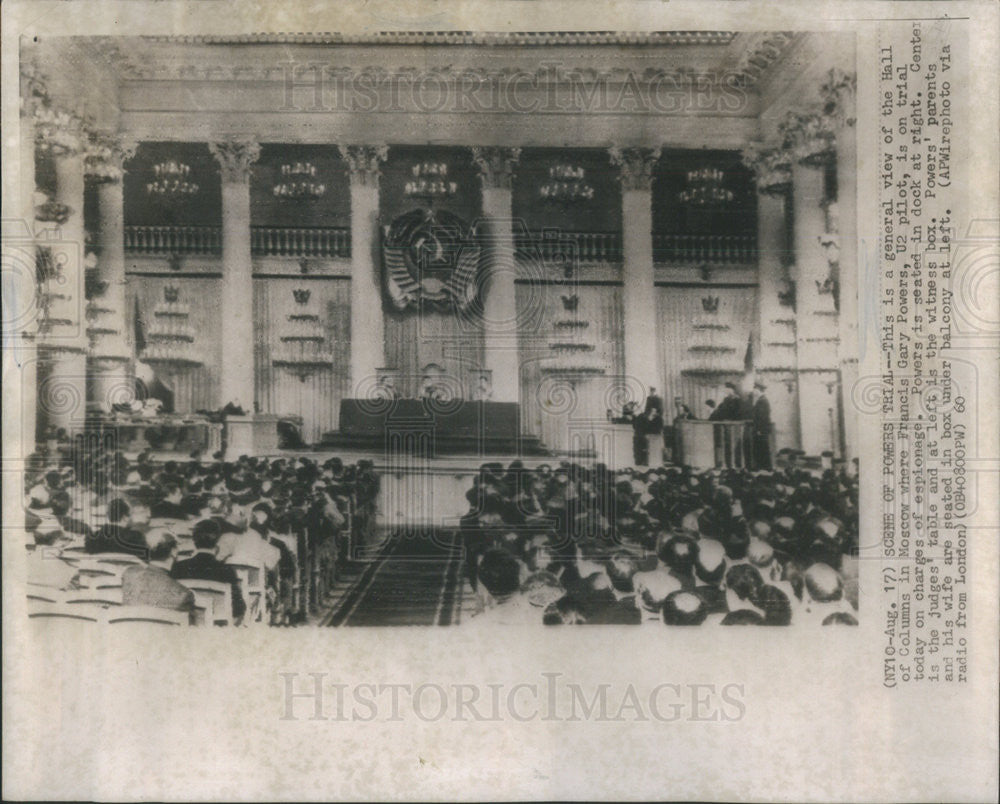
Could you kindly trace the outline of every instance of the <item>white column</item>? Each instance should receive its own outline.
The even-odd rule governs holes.
[[[782,302],[782,294],[787,291],[785,259],[786,238],[785,204],[791,202],[784,193],[776,195],[762,192],[758,194],[757,212],[758,218],[758,304],[760,344],[755,363],[758,378],[769,384],[767,395],[770,401],[775,435],[775,449],[799,448],[798,408],[796,386],[794,382],[796,367],[796,343],[795,314],[792,306]]]
[[[822,203],[824,199],[824,174],[821,168],[797,164],[793,168],[794,235],[796,298],[797,360],[799,391],[799,410],[802,449],[809,455],[817,455],[824,451],[836,449],[838,391],[836,385],[838,379],[836,314],[832,294],[821,292],[822,285],[828,279],[830,267],[821,240],[826,228],[826,216]]]
[[[641,394],[640,405],[652,386],[662,391],[660,351],[653,261],[651,196],[652,168],[659,156],[659,149],[639,148],[613,148],[610,152],[613,163],[619,166],[622,187],[624,358],[628,386]]]
[[[351,315],[350,338],[351,350],[350,383],[352,397],[363,397],[367,395],[364,389],[375,386],[377,369],[384,367],[385,357],[384,326],[378,264],[376,257],[378,242],[379,187],[378,183],[380,166],[387,156],[387,146],[347,145],[339,148],[349,167],[351,200]]]
[[[36,438],[37,351],[35,342],[41,313],[36,275],[36,248],[34,239],[35,149],[35,130],[32,107],[26,103],[20,118],[20,150],[18,164],[9,167],[17,172],[18,200],[17,213],[4,217],[2,243],[4,252],[3,291],[3,376],[6,390],[3,396],[4,450],[14,460],[25,457],[34,451]]]
[[[513,227],[511,186],[514,168],[520,155],[520,148],[492,147],[473,147],[473,158],[482,180],[482,211],[488,231],[481,232],[481,242],[488,253],[483,318],[485,367],[492,375],[492,400],[500,402],[520,402],[520,371],[515,280],[517,273]]]
[[[858,309],[858,263],[856,157],[855,128],[849,124],[838,131],[836,152],[838,184],[837,202],[839,210],[839,302],[840,364],[844,422],[845,459],[849,462],[858,455],[858,413],[852,400],[853,389],[859,376]]]
[[[68,209],[68,218],[56,228],[52,223],[44,224],[47,228],[38,245],[51,249],[54,277],[45,283],[48,302],[44,331],[38,344],[44,373],[39,383],[38,412],[47,428],[64,429],[69,436],[83,430],[86,413],[86,353],[84,271],[83,261],[85,244],[83,214],[84,188],[83,156],[77,151],[54,153],[56,181],[55,201]]]
[[[88,318],[91,324],[90,379],[92,401],[103,409],[110,409],[113,404],[131,401],[134,396],[134,382],[129,371],[133,346],[125,325],[125,289],[124,212],[122,176],[122,164],[125,154],[119,150],[109,154],[105,160],[88,165],[88,170],[97,184],[100,254],[97,265],[97,279],[106,284],[106,289],[88,302]]]
[[[260,146],[255,142],[231,141],[209,144],[210,151],[220,164],[222,179],[222,282],[221,326],[222,362],[220,385],[220,407],[232,402],[243,408],[248,414],[254,411],[255,388],[254,375],[254,346],[253,295],[251,250],[249,178],[251,166],[259,156]]]

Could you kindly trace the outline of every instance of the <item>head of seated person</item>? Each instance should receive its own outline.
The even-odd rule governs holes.
[[[36,546],[47,547],[52,546],[65,537],[63,530],[54,524],[44,523],[34,530],[34,542]]]
[[[260,502],[253,506],[250,512],[249,523],[249,527],[258,532],[263,534],[269,531],[273,514],[272,508],[268,503]]]
[[[700,596],[692,592],[681,590],[669,594],[663,603],[663,620],[666,625],[675,625],[682,626],[699,625],[705,621],[708,613],[704,602]]]
[[[68,515],[72,506],[72,502],[69,493],[63,490],[59,490],[50,495],[49,506],[53,516],[60,518]]]
[[[221,531],[218,523],[211,519],[203,519],[196,523],[193,529],[192,536],[194,544],[196,550],[203,551],[216,552],[221,535]]]
[[[164,528],[153,528],[146,533],[144,539],[148,551],[149,563],[164,566],[169,569],[172,564],[176,554],[178,543],[174,535]]]
[[[637,588],[639,605],[648,612],[660,613],[664,602],[670,594],[683,589],[681,581],[674,576],[661,570],[639,573],[633,577],[633,583]]]
[[[730,591],[741,601],[754,602],[757,594],[764,584],[763,579],[758,569],[748,564],[739,564],[728,568],[725,577],[725,587]]]
[[[821,562],[829,565],[835,569],[839,569],[845,547],[844,535],[845,531],[841,523],[830,517],[824,517],[810,526],[806,539],[808,543],[804,550],[806,556],[814,562]]]
[[[814,563],[806,571],[804,577],[805,588],[812,600],[819,603],[827,603],[839,601],[843,598],[843,583],[840,574],[826,563]]]
[[[727,613],[720,623],[722,625],[765,625],[765,618],[758,612],[751,609],[740,609]]]
[[[696,577],[704,584],[718,587],[723,580],[727,567],[725,548],[720,541],[708,539],[702,539],[697,544],[697,557],[694,565]]]
[[[764,570],[770,567],[774,560],[774,549],[767,542],[756,537],[751,537],[747,551],[747,558],[753,565]]]
[[[841,625],[856,626],[859,624],[857,618],[848,612],[833,612],[824,618],[822,622],[823,626],[834,625]]]
[[[792,613],[790,600],[783,591],[774,586],[765,585],[758,592],[753,602],[755,606],[764,612],[765,625],[772,625],[785,626],[791,624]]]
[[[533,543],[525,550],[525,562],[530,572],[554,571],[559,567],[560,563],[558,554],[552,546],[546,542],[540,543]]]
[[[528,601],[530,605],[544,609],[565,595],[565,589],[551,572],[541,571],[529,575],[521,585],[520,590]]]
[[[588,619],[577,597],[572,595],[565,595],[547,607],[543,615],[543,625],[579,625],[588,623]]]
[[[624,551],[617,551],[608,559],[606,567],[607,575],[614,590],[620,593],[629,594],[635,591],[633,579],[638,569],[638,564],[634,556]]]
[[[131,506],[124,500],[120,498],[114,498],[108,504],[106,508],[106,517],[108,524],[121,527],[125,527],[129,522],[132,511]]]
[[[670,537],[660,545],[657,553],[659,560],[677,574],[686,578],[692,575],[698,552],[697,543],[685,536],[675,536]]]
[[[478,569],[478,577],[479,581],[494,599],[501,602],[511,597],[520,587],[520,577],[521,569],[518,561],[509,551],[500,548],[494,547],[488,549],[481,558]]]
[[[151,507],[144,502],[138,501],[132,504],[129,522],[131,527],[136,529],[143,530],[148,526],[151,518]]]
[[[746,558],[750,542],[750,538],[745,525],[741,519],[732,523],[730,526],[723,530],[723,534],[720,540],[723,544],[726,552],[727,557],[731,560],[736,561]]]

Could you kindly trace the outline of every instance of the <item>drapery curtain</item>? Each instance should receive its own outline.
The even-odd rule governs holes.
[[[308,443],[317,443],[323,434],[338,427],[340,402],[349,392],[350,352],[350,280],[328,279],[305,281],[294,277],[286,278],[269,277],[254,279],[255,356],[256,398],[260,412],[303,417],[303,439]],[[297,354],[307,357],[314,355],[333,358],[325,367],[307,367],[275,366],[272,360]],[[283,337],[287,338],[313,332],[322,339],[305,343],[282,341]],[[296,291],[308,291],[308,300],[302,303],[296,300]],[[303,316],[316,316],[318,321],[301,320]]]
[[[622,292],[620,287],[611,285],[545,285],[522,283],[516,286],[518,311],[525,321],[519,344],[522,430],[527,434],[539,437],[545,446],[556,451],[583,446],[593,425],[606,421],[606,412],[614,397],[614,388],[624,370],[622,334]],[[581,363],[603,367],[603,374],[575,374],[571,371],[552,371],[553,353],[551,344],[572,338],[555,323],[573,319],[587,324],[576,337],[578,341],[594,345],[594,352],[581,355]],[[577,296],[576,311],[566,311],[562,296]]]
[[[733,288],[660,286],[656,288],[658,305],[658,328],[666,419],[671,420],[674,414],[673,398],[679,396],[698,418],[707,418],[710,411],[705,402],[710,399],[718,403],[725,395],[724,383],[743,380],[746,354],[751,338],[756,307],[756,288],[751,286]],[[708,311],[702,302],[709,298]]]
[[[398,370],[397,390],[405,397],[416,397],[420,390],[422,373],[425,366],[432,363],[443,367],[446,383],[465,398],[470,398],[474,389],[471,384],[471,371],[484,368],[483,335],[480,325],[450,310],[438,311],[427,305],[420,310],[384,313],[386,367]],[[372,315],[383,315],[382,309],[372,311]]]
[[[202,361],[200,366],[173,367],[159,362],[150,363],[158,377],[173,393],[174,410],[178,413],[191,413],[197,410],[217,408],[219,392],[218,379],[221,372],[221,341],[219,335],[223,326],[219,314],[221,306],[221,280],[217,278],[130,275],[126,290],[126,332],[130,335],[136,332],[136,314],[138,313],[147,347],[155,343],[155,327],[163,324],[163,317],[155,313],[165,311],[165,290],[177,289],[177,304],[186,307],[189,316],[178,319],[194,333],[194,340],[190,350]]]

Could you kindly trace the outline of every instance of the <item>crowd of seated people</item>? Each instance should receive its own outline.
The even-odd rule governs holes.
[[[469,579],[477,598],[479,612],[470,622],[489,623],[602,624],[730,625],[857,624],[858,480],[844,471],[818,471],[795,467],[756,472],[728,469],[700,472],[678,467],[612,472],[600,465],[588,467],[567,463],[528,469],[516,461],[506,468],[498,463],[484,464],[467,496],[471,509],[461,522]]]
[[[264,622],[274,625],[295,625],[317,611],[338,572],[352,557],[351,550],[371,537],[379,481],[370,460],[346,466],[338,457],[319,462],[306,457],[252,458],[204,463],[198,460],[157,462],[149,452],[130,459],[120,452],[98,449],[74,451],[67,459],[31,457],[28,467],[25,523],[29,536],[29,583],[66,591],[80,587],[79,567],[91,560],[119,562],[122,605],[152,606],[190,612],[193,605],[186,581],[206,581],[229,585],[232,623]]]

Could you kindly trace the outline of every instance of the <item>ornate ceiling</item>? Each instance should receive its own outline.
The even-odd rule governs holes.
[[[696,32],[526,32],[504,33],[446,32],[383,32],[362,36],[331,34],[262,34],[233,37],[203,36],[159,37],[94,37],[83,40],[95,59],[111,67],[121,80],[283,81],[289,61],[304,64],[320,63],[336,68],[404,75],[422,70],[451,75],[499,75],[521,72],[561,79],[568,75],[609,76],[630,74],[639,76],[690,75],[727,76],[745,86],[753,85],[786,51],[795,39],[789,32],[738,33],[721,31]]]

